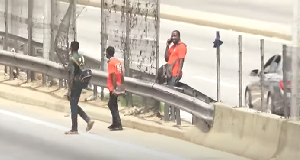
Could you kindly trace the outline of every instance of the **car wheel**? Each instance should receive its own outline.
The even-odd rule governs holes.
[[[252,98],[251,91],[250,92],[248,88],[246,88],[245,95],[245,107],[248,108],[253,108],[252,102]]]

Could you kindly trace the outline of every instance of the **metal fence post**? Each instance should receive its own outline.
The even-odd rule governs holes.
[[[284,114],[285,118],[288,118],[288,113],[289,115],[288,110],[289,100],[287,96],[287,71],[288,73],[287,69],[288,71],[287,55],[287,46],[285,45],[283,45],[282,56],[283,54],[283,75],[284,91]]]
[[[100,34],[101,38],[101,62],[100,67],[103,72],[104,70],[105,53],[107,38],[106,21],[106,17],[104,16],[105,12],[104,14],[104,8],[105,10],[103,3],[104,5],[104,0],[101,0],[101,36]],[[104,97],[104,89],[105,88],[101,87],[101,101],[103,101]]]
[[[5,33],[4,42],[3,49],[6,50],[8,49],[8,0],[5,0],[5,15],[4,13],[5,19]],[[7,75],[7,73],[8,65],[7,67],[5,64],[5,70],[4,70]]]
[[[218,46],[217,49],[217,101],[220,102],[220,46]]]
[[[43,39],[43,58],[47,60],[51,59],[50,58],[51,42],[51,26],[50,28],[51,22],[51,13],[52,15],[51,8],[52,8],[51,6],[52,0],[45,0],[44,3],[44,23],[43,34],[44,32]],[[47,81],[47,77],[44,73],[42,76],[42,81],[44,86],[45,85]]]
[[[156,77],[158,74],[158,70],[160,66],[159,65],[159,45],[160,41],[159,43],[160,31],[160,0],[157,0],[156,15],[157,15],[156,26]],[[161,102],[157,101],[155,103],[155,111],[159,111],[160,109],[160,103]]]
[[[242,35],[239,35],[239,43],[238,41],[239,45],[239,107],[242,107]]]
[[[220,102],[220,47],[223,43],[220,39],[220,33],[218,30],[216,33],[216,37],[214,42],[212,43],[214,43],[213,48],[216,48],[217,60],[217,101]]]
[[[130,63],[129,65],[130,59],[129,60],[130,55],[130,29],[131,31],[130,24],[130,14],[129,12],[131,11],[130,6],[130,0],[126,0],[126,36],[125,45],[124,60],[125,76],[129,77],[130,75]],[[132,94],[127,92],[126,97],[126,106],[132,105]]]
[[[30,56],[34,56],[33,53],[32,38],[33,30],[32,26],[33,27],[32,17],[33,15],[33,0],[28,0],[28,53]],[[33,81],[35,80],[35,75],[33,71],[29,71],[29,75],[27,75],[27,80],[29,83],[29,76],[32,82]]]
[[[264,103],[265,105],[264,100],[265,99],[264,96],[265,96],[264,93],[265,93],[264,90],[264,39],[262,39],[260,40],[260,44],[261,60],[261,67],[260,78],[261,82],[260,86],[261,90],[261,108],[264,109]]]
[[[298,57],[298,47],[296,46],[293,47],[292,58],[292,90],[291,103],[290,116],[292,120],[297,120],[298,110],[298,94],[299,90],[298,87],[299,83],[298,76],[299,76],[298,71],[299,66]]]

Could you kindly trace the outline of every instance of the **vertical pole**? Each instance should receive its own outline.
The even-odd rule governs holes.
[[[220,102],[220,46],[217,46],[217,101]]]
[[[239,107],[242,107],[242,35],[239,35]]]
[[[292,120],[297,120],[298,102],[297,104],[298,98],[298,91],[299,93],[298,87],[299,83],[298,76],[299,76],[298,71],[298,57],[299,51],[298,46],[294,47],[293,46],[292,59],[292,90],[291,103],[290,116]]]
[[[73,9],[72,16],[72,23],[73,37],[74,35],[73,40],[76,41],[77,39],[77,33],[76,20],[77,16],[76,18],[76,0],[72,0]]]
[[[130,75],[130,64],[129,66],[130,58],[130,27],[130,0],[126,0],[126,31],[125,49],[124,56],[124,62],[125,72],[125,76],[129,77]],[[126,104],[126,106],[129,106],[130,103],[132,105],[131,99],[132,101],[132,95],[131,93],[127,93]]]
[[[3,49],[6,50],[8,49],[8,2],[9,4],[8,0],[5,0],[5,15],[4,13],[5,19],[5,33],[4,42]],[[5,73],[7,73],[7,66],[5,66]]]
[[[6,50],[8,49],[8,0],[5,0],[5,15],[4,13],[5,19],[5,33],[4,42],[3,49]],[[7,74],[8,66],[5,66],[5,74]]]
[[[159,35],[160,31],[160,0],[157,0],[156,5],[157,5],[156,10],[157,19],[156,20],[156,77],[158,74],[158,70],[160,66],[159,63],[159,41],[160,33]],[[160,102],[156,100],[155,103],[155,112],[159,112],[160,110]]]
[[[287,74],[288,70],[289,66],[288,68],[287,57],[287,46],[285,45],[283,45],[283,53],[282,51],[283,57],[283,77],[284,89],[283,87],[284,91],[284,115],[286,119],[288,116],[288,104],[289,104],[288,102],[289,100],[287,96]]]
[[[32,39],[32,29],[33,31],[32,26],[33,26],[32,23],[33,7],[33,0],[28,0],[28,54],[32,56],[34,56],[33,54]],[[29,73],[31,81],[34,81],[35,80],[35,76],[33,71],[30,71]],[[26,80],[29,81],[29,79]],[[27,76],[28,78],[28,75]]]
[[[16,35],[18,34],[17,30],[18,26],[15,25],[18,24],[14,21],[12,16],[14,15],[12,14],[16,14],[16,9],[12,6],[17,5],[18,5],[18,2],[14,1],[10,1],[10,7],[11,15],[10,19],[11,18],[10,22],[11,28],[11,32],[12,34],[16,34]],[[9,79],[12,80],[13,78],[13,67],[11,66],[9,66]],[[7,42],[7,47],[9,47],[8,44]],[[7,67],[6,70],[7,72]]]
[[[51,31],[50,36],[51,34],[50,41],[50,53],[49,57],[50,61],[54,61],[54,49],[55,33],[55,20],[56,6],[57,0],[51,0],[50,9],[51,7],[50,18],[50,33]],[[49,76],[48,79],[52,85],[53,78]]]
[[[50,58],[51,39],[51,8],[52,0],[45,0],[44,3],[44,21],[43,40],[43,57],[45,60],[49,60]],[[45,74],[43,74],[43,84],[46,84],[47,78]]]
[[[264,89],[264,39],[261,39],[260,42],[261,59],[261,70],[260,77],[261,83],[260,87],[261,91],[261,108],[264,109],[264,103],[265,105],[264,100],[265,102],[264,97],[265,97],[264,92],[265,94]]]
[[[106,19],[104,11],[107,8],[104,8],[104,0],[101,0],[101,36],[100,34],[101,38],[101,64],[100,68],[103,72],[104,70],[105,53],[107,38],[106,23]],[[104,89],[105,88],[101,87],[101,101],[105,100],[104,99]]]
[[[159,39],[160,33],[159,35],[160,31],[160,0],[157,0],[157,9],[156,7],[157,12],[156,27],[156,75],[158,75],[159,63]]]
[[[293,46],[292,59],[292,88],[291,105],[290,116],[292,120],[296,120],[297,118],[297,110],[298,104],[297,106],[298,92],[298,54],[299,40],[300,36],[299,38],[300,21],[299,10],[300,5],[299,0],[294,0],[293,5],[293,14],[292,41]]]

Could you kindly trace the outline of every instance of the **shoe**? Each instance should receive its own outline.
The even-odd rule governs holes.
[[[92,128],[95,122],[95,121],[90,120],[87,125],[86,130],[86,132],[90,131]]]
[[[70,130],[71,131],[66,131],[65,133],[66,135],[73,134],[78,134],[78,131],[74,131]]]
[[[112,129],[114,126],[114,124],[113,124],[109,126],[108,129]]]
[[[110,130],[115,131],[123,130],[123,128],[121,124],[117,125],[111,125],[113,126],[109,128]]]

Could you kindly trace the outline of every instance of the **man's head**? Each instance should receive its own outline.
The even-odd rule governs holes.
[[[71,41],[70,49],[71,47],[71,52],[74,53],[74,52],[78,52],[79,48],[79,42],[75,41],[73,41],[72,43]]]
[[[110,46],[108,46],[106,50],[106,56],[108,59],[114,56],[115,51],[114,47]]]
[[[172,42],[175,44],[177,44],[180,40],[180,32],[178,30],[174,30],[171,35]]]

